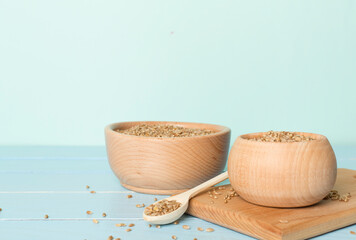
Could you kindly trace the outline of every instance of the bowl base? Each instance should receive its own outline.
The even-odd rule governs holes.
[[[259,206],[271,208],[279,208],[283,209],[288,208],[294,209],[292,208],[302,208],[311,206],[316,204],[322,201],[322,199],[316,202],[314,201],[315,202],[303,203],[305,204],[298,203],[286,205],[287,204],[268,204],[260,203],[248,200],[247,200],[240,195],[239,196],[240,198],[249,203],[252,204]],[[280,201],[283,202],[283,200]]]
[[[168,190],[157,189],[143,188],[142,188],[130,185],[120,182],[122,186],[126,188],[127,189],[137,192],[148,194],[161,195],[173,195],[181,193],[185,191],[190,190],[188,189]]]

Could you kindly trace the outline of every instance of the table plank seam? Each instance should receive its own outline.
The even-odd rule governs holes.
[[[135,193],[135,192],[127,190],[128,191],[95,191],[95,193],[91,193],[88,191],[0,191],[0,194],[120,194]]]
[[[64,160],[73,161],[71,160],[80,161],[85,160],[85,161],[89,160],[90,162],[91,160],[98,161],[96,160],[104,161],[108,159],[105,157],[0,157],[0,161],[3,160],[20,160],[18,161],[25,160],[30,160],[28,161],[35,160]]]
[[[136,220],[140,221],[145,219],[141,218],[50,218],[46,219],[42,218],[0,218],[0,222],[5,221],[93,221],[93,219],[95,219],[99,221],[123,221]]]

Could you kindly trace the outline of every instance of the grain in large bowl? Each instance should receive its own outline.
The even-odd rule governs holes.
[[[108,125],[105,129],[107,154],[111,168],[124,187],[134,191],[152,194],[173,194],[181,192],[191,188],[221,173],[225,166],[229,148],[230,138],[230,129],[226,127],[212,124],[177,122],[161,122],[151,121],[149,122],[121,122]],[[207,129],[213,131],[214,133],[202,136],[184,137],[147,137],[130,135],[119,133],[114,130],[121,129],[127,129],[138,124],[148,124],[155,125],[162,124],[179,126],[187,128],[194,128]]]
[[[324,136],[317,134],[297,132],[297,134],[314,138],[316,140],[297,142],[260,142],[249,139],[258,138],[265,133],[258,133],[242,135],[237,138],[230,152],[228,163],[228,170],[230,182],[233,187],[241,197],[249,202],[260,205],[274,207],[301,207],[311,205],[316,203],[323,199],[330,191],[335,183],[337,170],[335,154],[327,138]]]

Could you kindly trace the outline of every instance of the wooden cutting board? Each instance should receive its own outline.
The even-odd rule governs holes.
[[[336,184],[333,189],[337,190],[340,195],[351,193],[351,197],[348,202],[334,201],[330,200],[323,200],[317,204],[309,207],[284,209],[264,207],[252,204],[245,201],[239,197],[234,197],[226,203],[224,203],[224,196],[231,190],[231,185],[225,185],[225,190],[215,190],[220,194],[217,199],[210,198],[208,192],[204,192],[191,199],[188,211],[189,214],[205,220],[234,230],[251,236],[260,239],[266,239],[270,240],[279,239],[305,239],[356,223],[356,171],[348,169],[338,169]]]

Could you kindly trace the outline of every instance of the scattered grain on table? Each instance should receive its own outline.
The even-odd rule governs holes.
[[[100,222],[98,220],[94,219],[93,218],[93,223],[98,224]]]
[[[356,232],[352,231],[350,231],[350,234],[356,235]]]
[[[139,208],[145,207],[145,204],[137,204],[136,207]]]
[[[126,196],[128,197],[126,198],[130,198],[134,197],[130,194]]]
[[[46,219],[50,218],[49,217],[47,214],[43,217]]]
[[[162,200],[160,201],[150,205],[147,207],[146,208],[144,212],[146,215],[153,216],[159,216],[167,214],[172,212],[179,208],[181,205],[181,203],[180,203],[175,200]]]
[[[183,229],[189,230],[190,228],[190,226],[186,225],[181,226],[183,227]]]
[[[94,213],[93,212],[89,210],[85,212],[87,213],[86,214],[90,215]]]
[[[90,193],[95,194],[97,192],[95,191],[90,191]]]
[[[222,195],[222,193],[221,192],[217,192],[215,187],[213,190],[213,193],[216,195]],[[219,188],[220,190],[220,187]]]
[[[127,225],[123,223],[119,223],[114,225],[117,227],[125,227]]]
[[[86,189],[89,189],[91,187],[88,185],[86,185]]]
[[[172,239],[176,240],[178,238],[174,235],[172,235]]]
[[[179,221],[175,221],[174,223],[175,225],[179,224]]]
[[[107,240],[113,240],[115,238],[111,235],[110,235]]]
[[[151,227],[153,226],[150,224],[148,224],[149,229]]]
[[[134,227],[136,225],[132,223],[128,225],[130,227]]]
[[[215,230],[212,228],[208,228],[207,227],[206,232],[213,232]]]
[[[207,192],[208,196],[213,199],[208,203],[213,204],[214,204],[214,200],[220,199],[220,197],[224,196],[223,199],[224,199],[223,201],[226,205],[232,198],[240,196],[236,192],[233,188],[227,189],[226,190],[226,186],[219,186],[214,188],[213,188]],[[216,191],[219,190],[221,191]]]
[[[125,232],[129,232],[133,230],[129,228],[125,230],[127,231]]]
[[[106,213],[102,213],[102,216],[105,217],[108,215]]]
[[[161,226],[160,225],[156,225],[156,228],[161,228]]]
[[[200,227],[198,227],[197,230],[200,231],[204,231],[204,229]]]

